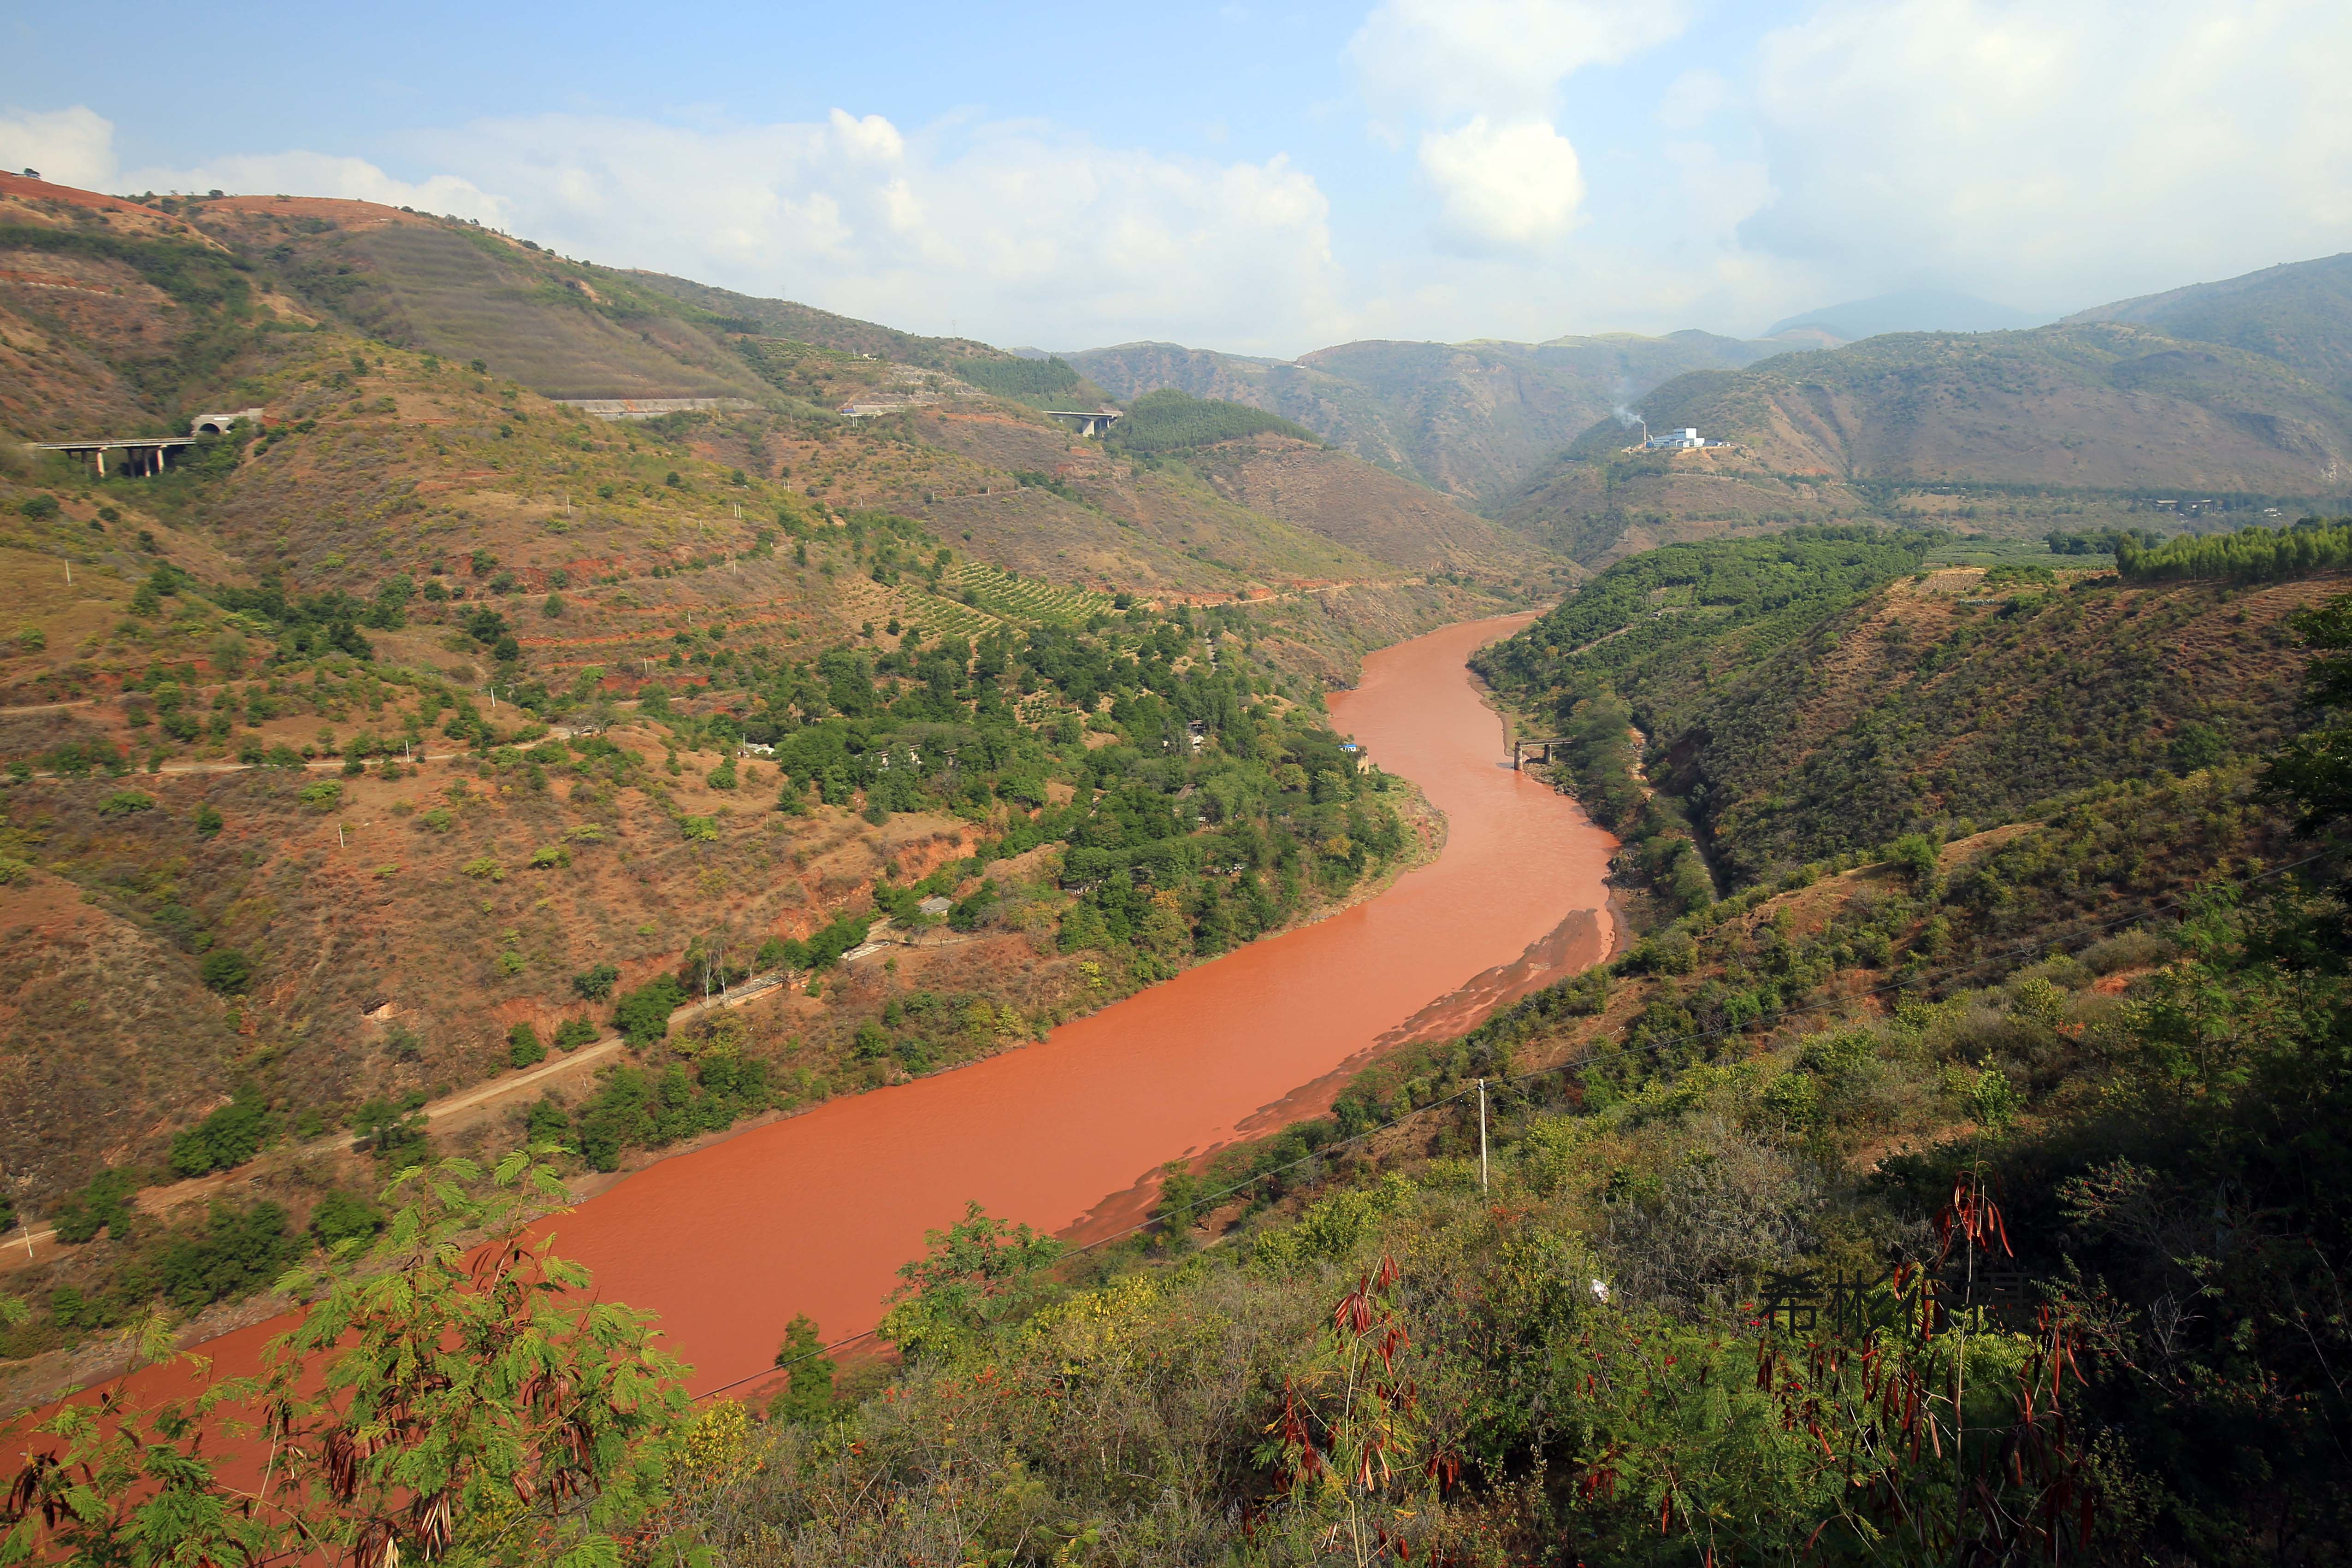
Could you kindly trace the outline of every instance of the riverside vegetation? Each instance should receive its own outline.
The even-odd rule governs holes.
[[[1167,1180],[1152,1232],[1078,1254],[975,1210],[910,1263],[883,1328],[897,1366],[836,1367],[814,1324],[781,1322],[778,1381],[760,1406],[634,1407],[633,1426],[583,1408],[567,1485],[602,1510],[544,1508],[508,1480],[542,1450],[504,1434],[462,1473],[437,1459],[398,1498],[322,1479],[304,1526],[328,1538],[517,1562],[551,1541],[623,1554],[691,1541],[724,1563],[2029,1562],[2336,1563],[2352,1518],[2337,1454],[2352,1410],[2332,1369],[2347,1349],[2336,1291],[2347,1257],[2345,819],[2352,805],[2352,598],[2318,592],[2290,627],[2317,651],[2300,706],[2261,752],[2185,759],[2148,747],[2118,777],[2018,805],[2000,823],[1944,820],[1755,876],[1666,920],[1611,965],[1534,996],[1473,1032],[1369,1069],[1326,1117]],[[102,1507],[44,1514],[38,1460],[16,1531],[28,1550],[144,1524],[161,1540],[247,1524],[170,1426],[141,1463],[171,1467],[169,1497],[142,1495],[125,1447]],[[382,1396],[384,1358],[362,1347],[352,1368],[353,1412],[308,1408],[289,1475],[301,1478]],[[1884,588],[1849,582],[1769,643],[1811,648]],[[511,1419],[489,1401],[444,1416],[455,1433]],[[1540,670],[1549,633],[1538,623],[1506,658]],[[637,1354],[617,1319],[598,1364]],[[546,1337],[559,1376],[576,1343],[559,1324]],[[69,1416],[52,1444],[98,1441]]]
[[[1502,602],[1463,585],[1379,587],[1397,569],[1075,439],[1016,400],[861,423],[832,413],[834,399],[889,382],[876,350],[1034,395],[1068,381],[982,345],[913,340],[809,311],[793,329],[856,345],[824,348],[611,277],[467,226],[380,209],[0,198],[0,253],[60,287],[24,297],[2,280],[15,434],[183,429],[194,411],[264,405],[267,419],[205,436],[163,476],[105,476],[0,444],[0,576],[11,588],[0,721],[0,872],[21,938],[0,950],[0,985],[16,1001],[0,1059],[0,1223],[56,1221],[63,1252],[15,1275],[35,1311],[0,1332],[0,1362],[66,1350],[165,1301],[184,1313],[252,1291],[385,1168],[531,1130],[603,1170],[736,1122],[971,1061],[1353,894],[1405,853],[1397,792],[1338,745],[1318,694],[1364,647]],[[754,405],[628,424],[593,421],[547,396],[613,369]],[[628,1051],[449,1134],[424,1107],[619,1033]],[[672,1009],[758,971],[789,979],[728,1014],[672,1024]],[[214,1208],[144,1190],[235,1171],[259,1185]],[[1372,584],[1356,596],[1237,602],[1312,572]],[[933,942],[842,965],[882,921]],[[462,319],[488,333],[488,358],[441,340]]]
[[[723,800],[755,788],[736,755],[746,737],[773,756],[768,818],[780,827],[828,811],[880,827],[905,812],[964,823],[973,849],[919,876],[882,868],[866,904],[800,939],[715,924],[694,935],[679,962],[631,987],[611,965],[585,967],[570,980],[550,1041],[567,1051],[616,1028],[635,1051],[576,1104],[546,1099],[527,1111],[530,1134],[567,1142],[596,1170],[760,1113],[971,1060],[1299,917],[1393,865],[1408,843],[1384,774],[1360,767],[1316,713],[1276,697],[1227,615],[1106,607],[1083,622],[929,640],[910,627],[878,658],[841,650],[772,667],[747,655],[739,677],[760,684],[751,717],[680,713],[656,692],[640,706],[676,752],[719,751],[706,785]],[[281,1201],[215,1205],[206,1220],[170,1226],[131,1207],[139,1186],[241,1166],[272,1143],[348,1125],[380,1162],[401,1166],[427,1157],[413,1118],[427,1095],[306,1104],[302,1082],[263,1061],[247,1069],[235,1101],[172,1141],[168,1171],[112,1166],[58,1206],[58,1237],[77,1248],[107,1237],[92,1260],[63,1267],[39,1313],[7,1336],[19,1354],[136,1317],[159,1292],[186,1312],[259,1288],[301,1246],[299,1218]],[[488,843],[461,868],[455,885],[495,886],[509,875],[558,878],[628,840],[619,796],[642,795],[687,853],[719,836],[715,821],[676,802],[665,771],[604,735],[541,739],[494,727],[465,695],[423,681],[405,733],[469,742],[473,777],[543,805],[545,847],[528,856]],[[1069,989],[1022,1011],[996,994],[888,984],[873,998],[833,972],[884,916],[912,933],[940,925],[974,939],[1003,933],[1071,967]],[[753,1050],[742,1020],[724,1014],[672,1036],[671,1013],[693,996],[781,968],[813,995],[848,992],[849,1004],[772,1056]],[[254,963],[218,941],[209,901],[172,885],[146,917],[204,962],[214,989],[235,996],[255,982]],[[482,843],[462,777],[445,806],[418,818],[420,835]],[[102,802],[86,821],[52,810],[44,824],[50,850],[105,831],[118,857],[131,848]],[[142,794],[138,838],[158,854],[188,852],[192,829]],[[545,1060],[548,1044],[525,1022],[501,1042],[516,1068]],[[346,676],[398,696],[407,678],[356,669]],[[341,793],[331,778],[290,790],[297,811],[310,792]],[[352,745],[347,768],[362,771],[380,746]],[[211,835],[263,802],[215,813]],[[919,907],[934,896],[951,900],[940,915]],[[314,1188],[289,1200],[342,1201]]]

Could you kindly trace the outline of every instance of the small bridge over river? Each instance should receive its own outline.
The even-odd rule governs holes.
[[[1512,768],[1522,771],[1524,760],[1540,751],[1540,760],[1547,764],[1555,760],[1553,747],[1570,744],[1570,737],[1516,739],[1512,742]]]

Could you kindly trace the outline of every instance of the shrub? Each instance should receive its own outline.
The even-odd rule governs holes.
[[[641,1048],[659,1041],[668,1035],[670,1014],[688,999],[674,976],[663,974],[638,989],[623,995],[616,1003],[614,1024],[630,1044]]]
[[[739,781],[735,760],[731,756],[722,759],[720,763],[706,776],[706,784],[713,789],[732,790],[738,788]]]
[[[1933,843],[1919,833],[1903,835],[1889,845],[1888,861],[1909,883],[1914,889],[1924,890],[1934,886],[1939,865],[1937,852]]]
[[[2170,962],[2177,954],[2173,945],[2153,932],[2135,927],[2085,947],[2077,957],[2080,963],[2095,975],[2106,975],[2126,969],[2155,967]]]
[[[153,810],[156,804],[152,797],[138,790],[125,790],[111,795],[101,803],[99,810],[102,816],[127,816]]]
[[[548,1051],[528,1021],[516,1023],[509,1031],[508,1037],[510,1066],[519,1069],[530,1067],[545,1060]]]
[[[572,862],[569,850],[558,845],[541,846],[535,851],[529,863],[532,869],[559,869],[567,867]]]
[[[454,816],[445,808],[434,808],[421,814],[418,820],[420,825],[435,832],[447,832],[454,824]]]
[[[551,1041],[557,1049],[568,1052],[595,1040],[599,1032],[593,1022],[584,1018],[571,1018],[562,1021],[556,1030]]]
[[[362,1196],[331,1188],[312,1208],[309,1229],[320,1246],[331,1251],[345,1241],[360,1242],[371,1238],[384,1227],[384,1217],[375,1203]]]
[[[298,793],[298,799],[302,805],[314,811],[322,812],[332,810],[341,803],[344,786],[337,779],[320,779],[306,784]]]
[[[679,820],[679,826],[685,837],[691,841],[702,842],[716,841],[719,837],[716,822],[712,818],[702,816],[682,816]]]
[[[18,511],[26,518],[36,521],[43,521],[56,517],[61,510],[60,505],[53,496],[37,494],[27,498],[19,504]]]
[[[156,1272],[163,1292],[184,1312],[193,1312],[213,1302],[247,1294],[270,1285],[300,1251],[299,1242],[288,1232],[286,1209],[274,1203],[261,1202],[241,1210],[215,1201],[202,1229],[179,1233],[164,1247],[156,1260]]]
[[[397,1171],[425,1163],[430,1156],[429,1141],[425,1132],[425,1117],[414,1106],[401,1106],[380,1097],[363,1103],[352,1113],[352,1128],[379,1163]]]
[[[240,1092],[230,1104],[214,1111],[194,1127],[181,1132],[173,1140],[169,1158],[172,1168],[182,1176],[194,1177],[236,1166],[252,1158],[273,1128],[266,1100],[248,1091]]]
[[[619,977],[619,969],[609,964],[600,964],[588,970],[575,975],[572,982],[573,988],[583,998],[592,1001],[601,1001],[611,996]]]
[[[485,853],[467,862],[460,868],[463,874],[472,879],[502,882],[506,873],[502,865],[492,856]]]
[[[95,1177],[84,1189],[65,1198],[50,1217],[59,1240],[77,1245],[89,1241],[103,1230],[119,1239],[127,1237],[132,1210],[131,1199],[141,1184],[139,1172],[128,1167],[109,1167]]]
[[[252,966],[250,959],[236,948],[216,947],[202,956],[198,971],[204,984],[215,991],[224,995],[236,995],[245,991],[251,978]]]

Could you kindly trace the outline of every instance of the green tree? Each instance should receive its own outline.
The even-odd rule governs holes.
[[[787,1386],[769,1404],[769,1418],[793,1425],[817,1426],[835,1420],[841,1412],[835,1390],[836,1364],[824,1354],[817,1324],[804,1313],[793,1318],[775,1356],[774,1364],[787,1373]]]
[[[1934,888],[1939,873],[1939,858],[1936,846],[1922,834],[1904,834],[1889,846],[1888,862],[1916,890],[1926,891]]]
[[[517,1022],[510,1030],[508,1038],[510,1065],[516,1069],[527,1068],[545,1060],[548,1050],[539,1038],[533,1026],[527,1021]]]
[[[402,1174],[383,1192],[390,1220],[372,1243],[285,1281],[313,1302],[297,1327],[269,1343],[257,1375],[206,1381],[194,1396],[142,1410],[70,1404],[40,1426],[33,1452],[13,1482],[0,1558],[153,1564],[328,1558],[382,1568],[405,1558],[467,1563],[619,1563],[625,1542],[651,1560],[669,1560],[668,1486],[688,1408],[679,1382],[687,1370],[655,1347],[651,1315],[589,1298],[587,1271],[524,1242],[523,1227],[534,1207],[565,1201],[553,1171],[518,1153],[488,1175],[462,1159]],[[268,1442],[258,1481],[225,1482],[222,1462],[237,1455],[226,1406],[257,1410]],[[134,1327],[131,1343],[148,1360],[171,1354],[170,1319],[156,1312]]]
[[[877,1332],[912,1359],[948,1359],[977,1344],[998,1322],[1024,1317],[1048,1299],[1055,1288],[1049,1270],[1063,1254],[1063,1244],[1052,1237],[987,1215],[977,1201],[968,1203],[965,1217],[945,1230],[925,1231],[926,1255],[899,1267],[900,1283],[893,1291]]]
[[[204,955],[199,964],[199,975],[205,986],[224,995],[240,995],[249,984],[253,967],[250,959],[239,949],[216,947]]]
[[[687,1001],[687,994],[673,975],[664,973],[641,988],[622,996],[615,1006],[614,1026],[631,1044],[640,1048],[656,1043],[668,1036],[670,1015]]]
[[[2309,706],[2330,717],[2291,743],[2265,771],[2265,782],[2296,801],[2307,830],[2317,830],[2352,815],[2352,595],[2344,595],[2297,614],[2290,623],[2316,653],[2306,672],[2305,698]]]
[[[346,1242],[364,1241],[379,1233],[386,1222],[381,1207],[370,1198],[337,1188],[325,1193],[312,1208],[309,1228],[320,1246],[331,1253]]]
[[[352,1113],[352,1128],[380,1164],[397,1171],[424,1164],[430,1156],[425,1118],[420,1111],[377,1097],[364,1102]]]
[[[196,1126],[178,1134],[172,1142],[169,1159],[174,1172],[190,1178],[239,1165],[252,1158],[273,1129],[266,1098],[248,1087],[240,1090],[229,1104],[211,1113]]]
[[[601,1001],[611,996],[620,973],[616,967],[609,964],[600,964],[573,977],[572,982],[574,991],[585,1000]]]

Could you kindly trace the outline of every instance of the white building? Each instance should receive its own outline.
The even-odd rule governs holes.
[[[1676,450],[1702,448],[1706,444],[1696,428],[1685,427],[1650,436],[1644,444],[1645,449],[1661,449]]]

